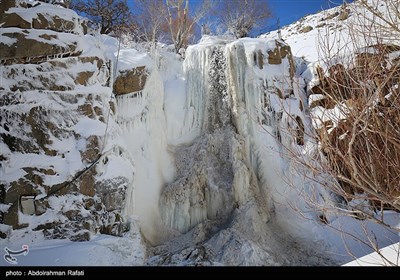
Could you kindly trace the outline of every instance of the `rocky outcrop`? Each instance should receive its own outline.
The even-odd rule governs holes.
[[[349,18],[349,17],[351,13],[350,9],[346,8],[342,8],[339,15],[338,16],[338,20],[343,21]]]
[[[121,214],[124,207],[126,189],[132,182],[133,169],[130,158],[116,146],[107,147],[105,142],[109,132],[117,129],[114,122],[107,124],[114,116],[110,78],[110,66],[99,49],[96,56],[83,56],[79,42],[84,32],[81,19],[72,10],[37,2],[33,7],[29,2],[20,1],[8,6],[0,21],[2,25],[1,32],[2,39],[0,47],[1,72],[0,99],[0,148],[2,152],[0,159],[0,222],[13,230],[26,227],[36,231],[42,231],[46,238],[69,238],[75,241],[89,240],[91,233],[102,233],[120,235],[126,228]],[[132,173],[125,173],[110,169],[111,175],[107,172],[109,166],[115,165],[115,159],[132,167]],[[9,233],[2,231],[3,238]],[[94,45],[90,48],[99,48]]]
[[[302,28],[299,30],[299,33],[306,33],[311,31],[312,29],[313,31],[313,27],[311,26],[306,26]]]
[[[1,3],[2,5],[0,19],[0,26],[3,28],[9,28],[11,27],[25,29],[42,29],[65,33],[73,33],[77,35],[83,35],[87,33],[86,21],[77,15],[74,11],[59,7],[50,6],[44,3],[38,2],[32,4],[28,2],[20,1],[18,2],[10,0],[5,0]]]
[[[3,29],[1,36],[6,37],[13,41],[15,43],[9,44],[0,43],[0,60],[3,64],[22,63],[37,63],[45,61],[50,57],[58,56],[63,57],[75,55],[79,55],[81,51],[78,47],[79,37],[78,35],[72,35],[68,36],[68,40],[60,40],[59,35],[55,32],[48,31],[40,32],[29,30]],[[7,32],[9,30],[12,32]]]
[[[28,2],[20,1],[13,4],[13,1],[4,1],[8,3],[3,7],[4,11],[0,17],[1,35],[2,39],[0,43],[0,60],[2,64],[25,63],[40,63],[50,58],[59,57],[76,56],[80,54],[82,50],[80,49],[79,44],[82,35],[86,34],[87,30],[86,24],[74,11],[67,9],[50,5],[45,3],[37,2],[33,5]]]
[[[149,73],[145,66],[141,66],[135,68],[131,70],[127,70],[120,72],[114,82],[114,91],[115,95],[121,95],[129,93],[138,92],[143,90],[145,84]]]

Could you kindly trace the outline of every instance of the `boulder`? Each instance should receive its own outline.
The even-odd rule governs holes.
[[[37,29],[45,29],[60,32],[74,33],[76,25],[74,22],[69,20],[63,19],[56,15],[55,16],[38,13],[36,18],[33,18],[32,23],[32,28]]]
[[[80,193],[87,196],[93,197],[95,194],[95,181],[94,177],[96,173],[96,172],[93,167],[92,169],[91,169],[83,174],[80,179]]]
[[[148,72],[144,65],[131,70],[127,70],[119,73],[119,74],[114,83],[114,91],[115,95],[121,95],[129,93],[141,91],[144,87],[148,76]]]
[[[313,27],[311,26],[306,26],[302,28],[301,28],[299,32],[300,33],[307,33],[311,31],[312,29],[313,31]]]

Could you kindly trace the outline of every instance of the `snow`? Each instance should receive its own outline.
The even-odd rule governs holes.
[[[133,168],[131,163],[128,159],[124,158],[112,154],[107,156],[108,161],[106,165],[99,164],[95,167],[99,175],[98,179],[99,181],[109,179],[117,178],[120,176],[127,178],[131,181],[133,180]]]
[[[218,249],[213,260],[215,264],[292,264],[301,263],[326,264],[316,252],[337,263],[342,264],[371,252],[372,248],[356,239],[371,237],[382,247],[398,242],[398,232],[387,230],[375,223],[357,220],[337,211],[332,195],[315,182],[326,174],[318,174],[315,181],[302,177],[302,171],[291,158],[293,152],[308,156],[315,151],[316,143],[307,137],[312,121],[317,128],[323,121],[334,118],[337,125],[345,106],[337,106],[330,111],[317,106],[311,110],[312,120],[300,107],[300,102],[307,103],[305,84],[308,89],[318,84],[316,66],[325,67],[319,60],[317,42],[319,36],[325,36],[331,31],[316,27],[323,17],[339,10],[335,8],[320,14],[306,17],[302,25],[314,27],[309,33],[293,33],[293,25],[282,29],[283,38],[291,47],[294,55],[305,59],[295,58],[296,74],[293,78],[289,72],[290,62],[287,55],[279,65],[268,64],[268,52],[278,47],[274,32],[257,39],[203,36],[199,44],[188,47],[184,60],[179,56],[161,49],[153,53],[121,48],[117,40],[104,35],[80,36],[78,41],[83,56],[96,56],[111,60],[116,73],[145,65],[149,75],[143,91],[118,96],[113,100],[110,89],[103,85],[101,73],[86,86],[74,86],[61,97],[48,92],[26,91],[19,97],[22,104],[12,105],[6,110],[25,113],[38,104],[60,114],[51,114],[54,121],[65,129],[79,135],[78,139],[69,134],[57,139],[52,135],[49,147],[57,151],[58,155],[12,153],[4,143],[0,143],[0,150],[10,158],[3,162],[0,171],[1,183],[14,181],[26,174],[23,167],[53,168],[57,174],[44,176],[44,184],[51,186],[65,181],[84,168],[80,153],[86,146],[86,138],[99,135],[103,144],[102,156],[96,167],[98,181],[125,177],[129,183],[123,213],[124,219],[131,222],[132,229],[122,237],[92,235],[90,241],[44,240],[40,232],[31,231],[35,226],[55,220],[65,221],[58,211],[76,210],[83,197],[78,195],[49,196],[50,209],[40,216],[19,215],[20,222],[29,223],[29,228],[16,230],[0,244],[16,250],[25,244],[29,245],[29,255],[18,257],[18,265],[40,266],[141,265],[146,261],[146,246],[162,245],[175,255],[195,244]],[[104,122],[84,116],[72,122],[77,106],[83,104],[82,99],[96,92],[94,103],[108,111],[107,101],[116,101],[116,113],[109,118],[107,126]],[[60,84],[73,84],[73,79],[79,71],[91,70],[89,64],[74,64],[59,74]],[[297,145],[289,130],[296,128],[295,117],[299,117],[306,126],[304,146]],[[35,80],[34,74],[3,79],[5,88],[9,88],[24,79]],[[53,43],[62,45],[75,39],[77,35],[56,33],[61,37]],[[391,225],[398,225],[399,214],[386,211],[384,219]],[[76,14],[55,9],[48,11],[72,19]],[[310,95],[308,103],[321,99],[322,95]],[[262,54],[263,68],[257,65],[255,57]],[[39,31],[28,35],[36,39],[41,32],[53,34],[49,31]],[[34,65],[24,65],[28,72],[36,72]],[[325,214],[329,224],[321,223],[319,217]],[[180,264],[191,264],[180,255]],[[33,20],[33,12],[24,15],[26,19]],[[279,98],[276,88],[280,90],[287,98]],[[79,94],[78,105],[72,101],[75,94]],[[13,127],[15,133],[22,135],[21,128]],[[141,233],[150,245],[143,245]],[[357,262],[371,262],[370,256]],[[318,203],[322,208],[317,210],[312,203]],[[10,205],[0,204],[1,211]],[[42,3],[37,11],[48,7]],[[80,209],[83,216],[90,213]],[[3,258],[0,265],[7,265]],[[156,261],[160,254],[151,260]],[[215,92],[220,86],[223,90]]]
[[[46,169],[50,166],[54,168],[58,174],[53,176],[45,177],[45,181],[51,185],[68,180],[71,176],[77,172],[83,167],[79,151],[75,149],[73,149],[66,154],[64,159],[60,156],[49,156],[40,154],[26,153],[14,153],[12,157],[5,163],[0,171],[0,177],[3,182],[8,182],[16,180],[23,177],[27,173],[22,169],[25,167],[37,166],[35,167]]]
[[[399,266],[400,262],[400,243],[397,243],[383,248],[378,251],[380,252],[374,252],[370,254],[357,259],[342,266]]]
[[[79,120],[77,124],[76,123],[73,129],[77,132],[77,133],[86,138],[92,135],[104,136],[106,128],[106,124],[90,118],[88,117],[84,117]]]
[[[119,55],[117,51],[114,55],[118,57],[118,61],[117,70],[121,72],[125,70],[132,69],[141,66],[145,66],[150,70],[152,69],[153,61],[149,56],[147,53],[141,53],[138,51],[134,49],[123,49],[119,51]]]
[[[75,44],[81,41],[81,36],[69,33],[63,33],[50,30],[30,29],[23,29],[15,27],[11,28],[1,28],[0,33],[3,43],[3,39],[6,44],[10,45],[11,40],[15,40],[16,43],[16,39],[13,39],[6,36],[3,34],[12,33],[20,33],[24,35],[28,39],[29,39],[44,43],[60,46],[67,49],[69,45]],[[42,38],[44,34],[53,36],[49,39]],[[78,47],[76,51],[80,50]]]
[[[17,256],[17,265],[12,266],[27,266],[31,267],[38,266],[48,267],[55,266],[127,266],[143,265],[144,253],[138,249],[143,246],[134,236],[116,237],[108,235],[95,235],[89,242],[75,242],[67,240],[45,240],[35,232],[24,232],[16,241],[7,243],[3,240],[0,241],[2,249],[6,247],[12,250],[20,250],[23,245],[29,245],[29,254]],[[0,266],[11,266],[2,257],[0,261]]]
[[[1,33],[0,36],[0,42],[3,44],[10,46],[16,43],[17,41],[17,39],[15,38],[13,38],[3,35],[5,33]]]

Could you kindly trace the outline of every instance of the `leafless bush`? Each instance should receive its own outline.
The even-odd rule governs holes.
[[[320,39],[320,48],[328,54],[324,60],[325,72],[320,70],[320,86],[313,90],[323,94],[328,103],[336,107],[338,114],[332,114],[331,119],[323,122],[322,127],[318,131],[318,138],[323,153],[329,164],[330,171],[340,184],[340,195],[350,201],[355,194],[365,193],[373,206],[384,209],[400,210],[400,90],[399,86],[400,76],[400,47],[385,42],[386,29],[382,30],[382,25],[371,25],[366,14],[354,15],[356,22],[348,27],[349,37],[351,44],[348,48],[348,52],[333,54],[327,51],[334,49],[326,39]],[[361,29],[360,22],[365,23],[365,29]],[[381,18],[386,19],[382,13]],[[358,15],[363,19],[358,20]]]
[[[322,213],[320,221],[330,226],[328,215],[346,215],[358,219],[364,228],[363,233],[355,234],[345,227],[335,229],[380,253],[377,239],[367,228],[363,221],[372,221],[378,223],[391,232],[399,232],[398,225],[386,222],[385,209],[400,213],[400,43],[392,39],[400,36],[399,27],[399,0],[377,1],[373,0],[365,1],[361,0],[357,5],[358,9],[351,11],[346,29],[326,30],[325,35],[319,38],[321,65],[317,70],[320,84],[311,89],[311,94],[319,94],[318,99],[309,104],[314,127],[307,130],[298,125],[290,131],[294,139],[299,139],[299,130],[303,130],[304,136],[309,141],[316,143],[319,148],[312,153],[303,153],[292,147],[285,147],[289,156],[295,161],[299,172],[310,185],[315,184],[323,187],[336,196],[333,203],[320,203],[318,190],[304,195],[310,206]],[[387,13],[377,10],[383,2],[391,12]],[[294,144],[298,146],[304,144],[296,140]],[[294,115],[292,123],[298,123]],[[399,265],[386,260],[388,264]],[[349,247],[347,253],[352,254]]]
[[[106,34],[117,31],[128,26],[132,23],[132,14],[130,10],[126,0],[89,0],[85,1],[81,0],[76,0],[72,2],[71,7],[75,10],[81,13],[100,26],[100,34]]]
[[[265,23],[265,20],[271,17],[271,11],[266,0],[220,0],[218,5],[216,5],[217,10],[216,13],[218,18],[223,26],[232,34],[237,38],[242,38],[248,36],[251,31],[256,27],[260,26],[261,23]]]

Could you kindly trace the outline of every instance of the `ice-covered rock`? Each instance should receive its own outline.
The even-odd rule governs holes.
[[[126,189],[132,185],[134,171],[131,158],[122,144],[110,140],[119,128],[115,121],[115,102],[112,97],[111,64],[103,54],[102,43],[95,37],[84,34],[81,18],[71,10],[39,2],[18,1],[6,9],[1,20],[2,26],[1,31],[2,41],[1,54],[0,134],[1,138],[0,199],[1,222],[13,229],[24,228],[41,231],[49,238],[70,238],[74,240],[87,240],[94,232],[121,235],[126,229],[123,213],[126,197]],[[19,15],[29,26],[14,26],[11,20]]]

